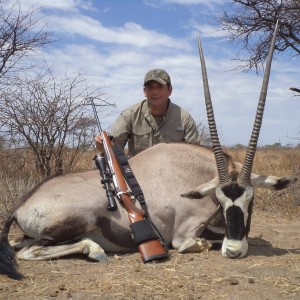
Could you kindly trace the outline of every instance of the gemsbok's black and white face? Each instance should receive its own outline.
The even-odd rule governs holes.
[[[248,248],[247,238],[250,230],[251,217],[254,194],[253,186],[241,187],[238,183],[234,182],[227,185],[216,187],[216,196],[223,209],[223,215],[226,223],[224,240],[222,246],[222,255],[229,258],[238,258],[243,257],[247,254]]]

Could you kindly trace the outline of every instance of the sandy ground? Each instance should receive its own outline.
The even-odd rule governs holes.
[[[18,261],[20,270],[25,277],[22,281],[16,281],[0,275],[0,299],[49,299],[53,298],[62,299],[248,299],[300,299],[300,221],[299,217],[289,220],[261,213],[254,212],[253,221],[249,241],[249,252],[247,258],[232,260],[222,257],[220,251],[213,251],[197,254],[179,254],[175,251],[170,251],[170,260],[158,263],[143,264],[139,253],[120,255],[111,255],[108,263],[103,264],[90,261],[81,256],[74,256],[62,259],[50,261]]]

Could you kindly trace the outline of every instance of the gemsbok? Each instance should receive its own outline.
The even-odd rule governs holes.
[[[199,35],[198,40],[207,113],[212,144],[212,148],[182,143],[166,144],[159,144],[144,151],[129,160],[130,165],[143,191],[151,218],[169,246],[181,253],[190,252],[200,252],[211,247],[216,243],[222,243],[222,255],[229,258],[243,258],[247,253],[248,246],[247,239],[250,227],[255,187],[279,190],[287,187],[297,179],[293,177],[260,176],[251,172],[262,120],[277,29],[276,25],[267,62],[253,130],[245,159],[243,164],[234,162],[230,156],[223,153],[218,137],[212,105],[203,53]],[[107,198],[100,181],[99,172],[95,170],[76,174],[63,175],[46,180],[19,199],[19,203],[7,219],[3,227],[0,238],[0,273],[16,279],[23,278],[17,269],[13,246],[19,259],[34,260],[45,260],[76,253],[82,253],[97,261],[108,261],[107,253],[136,251],[137,247],[132,239],[127,211],[118,202],[118,209],[114,211],[107,210]],[[25,235],[22,239],[8,242],[8,235],[12,222],[16,222]]]

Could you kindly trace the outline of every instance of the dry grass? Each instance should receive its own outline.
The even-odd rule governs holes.
[[[157,264],[153,263],[146,265],[142,264],[139,254],[124,255],[111,257],[109,264],[101,264],[85,261],[77,257],[47,262],[21,262],[21,271],[27,275],[22,282],[15,282],[4,277],[0,277],[0,299],[5,299],[10,294],[14,299],[46,299],[50,298],[65,299],[244,299],[296,299],[300,295],[299,274],[299,255],[287,254],[281,257],[275,256],[269,257],[250,255],[246,258],[241,260],[230,260],[221,257],[219,252],[207,252],[199,254],[189,254],[181,255],[171,250],[169,261]]]
[[[292,176],[299,177],[300,173],[300,149],[268,148],[266,149],[258,149],[255,158],[253,166],[253,172],[262,175],[287,176]],[[295,184],[288,188],[281,191],[273,191],[261,189],[256,191],[255,209],[258,209],[266,213],[278,214],[279,216],[292,217],[300,215],[300,179]],[[245,155],[245,150],[228,149],[228,152],[238,161],[243,162]]]

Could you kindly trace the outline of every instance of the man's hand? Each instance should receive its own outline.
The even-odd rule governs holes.
[[[94,140],[96,144],[96,148],[99,152],[104,153],[104,151],[103,142],[100,134],[99,134],[95,136]]]

